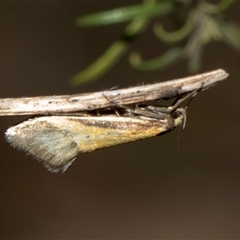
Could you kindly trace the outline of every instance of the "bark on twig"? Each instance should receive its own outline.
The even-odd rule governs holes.
[[[228,77],[228,75],[223,69],[219,69],[213,71],[179,79],[158,83],[127,88],[108,91],[104,91],[104,95],[108,97],[112,101],[108,101],[103,95],[103,92],[98,92],[72,95],[52,96],[33,97],[21,98],[6,98],[0,99],[0,116],[27,115],[38,115],[64,113],[83,112],[95,110],[100,110],[105,108],[114,107],[116,103],[120,105],[132,105],[170,99],[192,92],[199,89],[202,91],[211,87]]]

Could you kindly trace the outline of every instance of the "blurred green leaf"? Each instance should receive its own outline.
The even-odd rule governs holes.
[[[76,19],[76,24],[79,26],[84,26],[88,27],[92,26],[107,25],[124,22],[133,20],[136,17],[141,17],[148,18],[156,16],[160,16],[166,14],[170,12],[174,9],[174,2],[172,1],[168,1],[164,0],[166,1],[153,2],[155,1],[148,1],[145,3],[137,5],[131,5],[133,6],[119,8],[108,11],[82,16]]]
[[[94,62],[87,68],[76,75],[71,79],[71,84],[73,85],[77,85],[95,80],[109,70],[120,58],[129,48],[132,38],[143,30],[146,26],[148,22],[148,20],[144,18],[135,18],[126,28],[123,36],[119,40],[115,42]]]
[[[205,46],[212,41],[217,40],[222,40],[236,49],[240,51],[240,27],[236,24],[227,21],[222,11],[226,11],[235,0],[221,0],[216,3],[210,3],[206,1],[186,0],[175,1],[167,0],[144,0],[143,4],[134,5],[103,12],[83,16],[77,19],[78,26],[100,26],[129,21],[131,21],[125,29],[123,35],[115,42],[93,63],[87,68],[72,78],[71,82],[75,85],[95,80],[101,76],[117,63],[124,53],[128,51],[132,42],[146,27],[153,17],[159,17],[168,14],[168,17],[176,30],[172,32],[165,31],[161,23],[154,25],[155,34],[162,40],[168,43],[174,43],[174,47],[157,58],[145,61],[141,59],[140,53],[132,52],[129,57],[129,62],[132,67],[140,71],[151,71],[165,68],[173,64],[182,58],[188,59],[188,67],[191,72],[195,72],[200,69],[202,53]]]
[[[201,47],[198,48],[197,47],[189,59],[188,64],[188,68],[191,73],[195,73],[198,72],[201,66],[201,59],[203,48]]]
[[[219,24],[219,28],[222,32],[224,40],[224,41],[232,47],[239,51],[240,51],[240,29],[238,25],[237,25],[233,22],[224,22],[226,23],[221,23]]]
[[[100,56],[97,60],[84,70],[79,73],[73,77],[72,76],[71,83],[73,85],[78,85],[95,80],[110,69],[126,51],[128,48],[127,44],[121,41],[116,41],[118,42],[113,43],[105,52],[102,56]]]
[[[189,13],[188,17],[185,23],[181,28],[177,30],[172,32],[168,32],[164,30],[163,26],[160,24],[159,23],[154,25],[154,31],[157,36],[162,40],[169,43],[173,43],[178,42],[187,37],[193,29],[194,27],[194,21],[193,16],[194,18],[194,12],[190,12],[192,13]]]
[[[141,71],[145,71],[160,70],[164,68],[168,67],[174,63],[181,58],[183,50],[183,48],[181,47],[176,47],[163,54],[159,57],[148,61],[143,61],[138,53],[134,52],[130,54],[129,59],[130,64],[136,69]]]
[[[209,14],[218,14],[226,10],[233,4],[235,0],[222,0],[220,1],[216,4],[212,4],[208,2],[204,2],[204,6],[203,8],[204,12],[208,13]]]
[[[218,12],[222,12],[226,10],[233,4],[235,0],[222,0],[217,4],[216,8],[217,7]]]

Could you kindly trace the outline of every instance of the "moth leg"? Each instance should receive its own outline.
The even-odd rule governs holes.
[[[105,98],[109,101],[115,104],[117,107],[125,109],[126,113],[125,111],[124,116],[132,117],[141,116],[158,119],[162,119],[166,118],[166,113],[163,112],[162,116],[158,111],[151,110],[153,109],[148,109],[148,107],[139,107],[139,105],[136,105],[134,109],[129,107],[124,106],[115,102],[107,97],[104,93],[102,93]],[[113,110],[117,111],[116,109]]]

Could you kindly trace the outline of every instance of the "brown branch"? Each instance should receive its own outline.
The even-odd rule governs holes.
[[[105,91],[103,97],[103,92],[98,92],[72,95],[52,96],[33,97],[21,98],[6,98],[0,99],[0,116],[27,115],[37,115],[78,112],[84,112],[94,110],[98,110],[106,108],[113,107],[117,104],[122,105],[132,105],[174,98],[200,89],[202,91],[211,87],[228,77],[228,75],[223,69],[219,69],[213,71],[197,75],[165,82],[139,86],[116,90],[109,91]],[[105,96],[111,100],[112,101],[107,100]]]

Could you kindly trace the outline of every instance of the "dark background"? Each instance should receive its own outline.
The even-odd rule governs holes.
[[[5,142],[4,133],[8,127],[27,118],[25,117],[0,117],[0,212],[0,238],[104,238],[240,238],[240,104],[239,97],[240,55],[221,42],[214,42],[206,47],[201,72],[222,68],[231,74],[229,78],[210,90],[200,93],[189,106],[187,125],[181,136],[181,144],[182,158],[180,158],[177,145],[179,131],[176,130],[166,135],[81,155],[65,173],[54,174],[49,172],[36,161],[11,147]],[[121,33],[126,24],[95,28],[79,28],[74,25],[75,18],[80,15],[126,5],[134,2],[126,2],[85,1],[81,2],[0,2],[0,98],[31,96],[68,94],[106,90],[114,86],[124,87],[133,86],[139,83],[150,83],[188,76],[185,60],[163,72],[145,73],[137,73],[128,66],[126,55],[119,64],[98,81],[91,84],[73,88],[68,83],[69,78],[92,63]],[[135,42],[133,49],[140,50],[145,58],[152,58],[166,50],[149,29],[144,35]],[[238,22],[240,1],[228,11],[228,16]],[[187,165],[194,174],[185,169]]]

